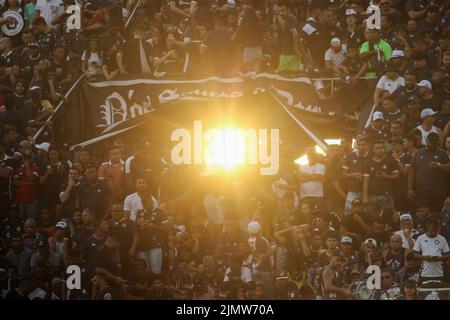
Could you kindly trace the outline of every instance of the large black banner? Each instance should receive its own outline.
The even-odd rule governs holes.
[[[190,80],[159,80],[142,78],[125,79],[93,83],[83,82],[69,97],[61,124],[61,133],[73,144],[95,138],[101,139],[114,133],[124,131],[146,121],[163,110],[177,106],[185,102],[197,104],[204,102],[230,101],[234,103],[246,99],[264,96],[272,102],[271,108],[279,108],[279,104],[272,98],[275,97],[299,116],[314,123],[329,124],[343,118],[343,114],[339,112],[337,107],[319,99],[311,79],[305,77],[291,78],[286,78],[273,74],[262,73],[246,77],[224,78],[214,77]]]

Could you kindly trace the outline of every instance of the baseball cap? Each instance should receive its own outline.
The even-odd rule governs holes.
[[[353,242],[351,237],[347,236],[343,236],[340,241],[340,243],[349,243],[351,244]]]
[[[330,43],[333,46],[339,46],[341,45],[341,41],[338,37],[334,37],[334,39],[333,37]]]
[[[400,216],[400,221],[408,220],[412,220],[412,217],[410,213],[405,213],[401,215]]]
[[[36,144],[35,147],[37,149],[42,150],[48,152],[50,145],[50,143],[46,142],[44,142],[40,144]]]
[[[404,57],[404,51],[402,50],[393,50],[391,57],[391,58]]]
[[[283,271],[281,272],[276,276],[276,280],[288,280],[288,278],[289,278],[287,273]]]
[[[364,242],[364,245],[371,244],[376,247],[377,247],[377,243],[375,239],[371,238],[367,238]]]
[[[357,12],[353,9],[348,9],[347,11],[346,9],[345,15],[348,16],[353,15],[357,15]]]
[[[427,108],[421,111],[420,120],[421,118],[421,120],[427,117],[435,115],[437,112],[429,108]]]
[[[432,85],[430,81],[427,80],[423,80],[418,83],[417,84],[418,87],[426,87],[430,89],[432,89]]]
[[[361,204],[362,202],[361,198],[356,198],[350,203],[353,205],[357,204]]]
[[[373,113],[372,119],[373,121],[381,119],[384,120],[384,116],[382,112],[378,111],[377,111]]]
[[[36,91],[41,90],[41,87],[34,85],[36,86],[32,86],[30,89],[30,91]]]
[[[67,226],[66,222],[62,221],[58,221],[55,226],[55,228],[58,228],[65,229]]]
[[[251,234],[256,234],[261,230],[261,226],[260,226],[259,222],[255,221],[250,221],[248,225],[248,232]]]

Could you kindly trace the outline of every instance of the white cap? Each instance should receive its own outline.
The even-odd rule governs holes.
[[[333,45],[341,45],[341,41],[338,37],[334,37],[334,39],[333,37],[330,44]]]
[[[186,231],[186,227],[183,225],[178,225],[177,228],[180,233],[185,233]]]
[[[378,111],[377,111],[373,113],[372,120],[374,121],[379,119],[383,119],[384,121],[384,116],[382,112]]]
[[[391,57],[392,58],[400,57],[404,57],[404,51],[402,50],[393,50]]]
[[[351,237],[347,236],[343,236],[340,241],[340,243],[351,243],[353,242]]]
[[[371,238],[367,238],[364,242],[364,245],[371,244],[375,246],[376,247],[377,247],[377,243],[375,239]]]
[[[347,11],[346,9],[345,15],[348,16],[353,15],[357,15],[357,12],[353,9],[348,9]]]
[[[58,221],[55,226],[56,228],[60,228],[65,229],[67,226],[66,222],[62,221]]]
[[[403,213],[405,214],[400,215],[400,221],[408,220],[412,220],[412,218],[411,214],[407,213]]]
[[[35,147],[37,149],[42,150],[48,152],[50,145],[50,143],[46,142],[44,142],[40,144],[36,144]]]
[[[427,117],[435,115],[437,112],[429,108],[427,108],[421,111],[420,120],[421,118],[421,120]]]
[[[423,80],[418,83],[417,84],[418,87],[426,87],[430,89],[432,89],[432,83],[431,85],[430,81],[426,80]]]
[[[36,86],[33,86],[29,89],[32,91],[37,90],[41,90],[41,87],[34,85]]]
[[[251,234],[256,234],[261,230],[261,226],[259,222],[255,221],[250,221],[248,225],[248,232]]]

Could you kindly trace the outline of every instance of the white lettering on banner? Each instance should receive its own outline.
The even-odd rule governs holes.
[[[381,28],[381,14],[380,7],[376,5],[370,5],[367,9],[366,13],[371,15],[367,18],[366,23],[368,29],[373,29],[380,30]]]
[[[98,127],[108,127],[115,124],[140,116],[153,110],[151,100],[149,96],[146,96],[144,101],[140,104],[135,102],[129,107],[124,97],[118,92],[114,92],[105,99],[105,104],[100,106],[102,116],[101,119],[105,122],[96,126]],[[131,99],[135,90],[129,90],[128,94],[128,98]]]

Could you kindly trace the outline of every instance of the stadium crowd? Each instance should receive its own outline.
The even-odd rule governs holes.
[[[282,299],[356,299],[368,276],[367,266],[376,265],[381,268],[381,288],[373,290],[370,299],[421,299],[416,287],[428,279],[450,284],[450,58],[450,4],[444,0],[390,0],[370,1],[381,8],[381,30],[366,28],[368,1],[362,0],[235,0],[153,0],[131,1],[109,0],[81,1],[81,29],[68,28],[66,8],[77,3],[73,0],[2,0],[0,25],[11,25],[14,11],[24,18],[24,28],[15,35],[0,37],[0,281],[1,299],[75,299],[222,299],[245,300]],[[224,76],[250,71],[340,77],[351,83],[364,76],[378,79],[373,92],[374,111],[363,133],[342,135],[339,145],[330,145],[325,156],[316,153],[314,148],[307,148],[308,163],[300,165],[282,159],[279,175],[268,178],[242,176],[235,180],[200,174],[192,168],[172,166],[168,147],[158,145],[152,138],[116,139],[101,147],[69,149],[67,144],[55,144],[50,117],[74,81],[84,74],[86,81],[106,81],[140,73],[159,78],[184,77],[212,74]],[[72,265],[81,267],[81,288],[68,289],[66,267]],[[36,143],[32,136],[45,124],[44,139]]]

